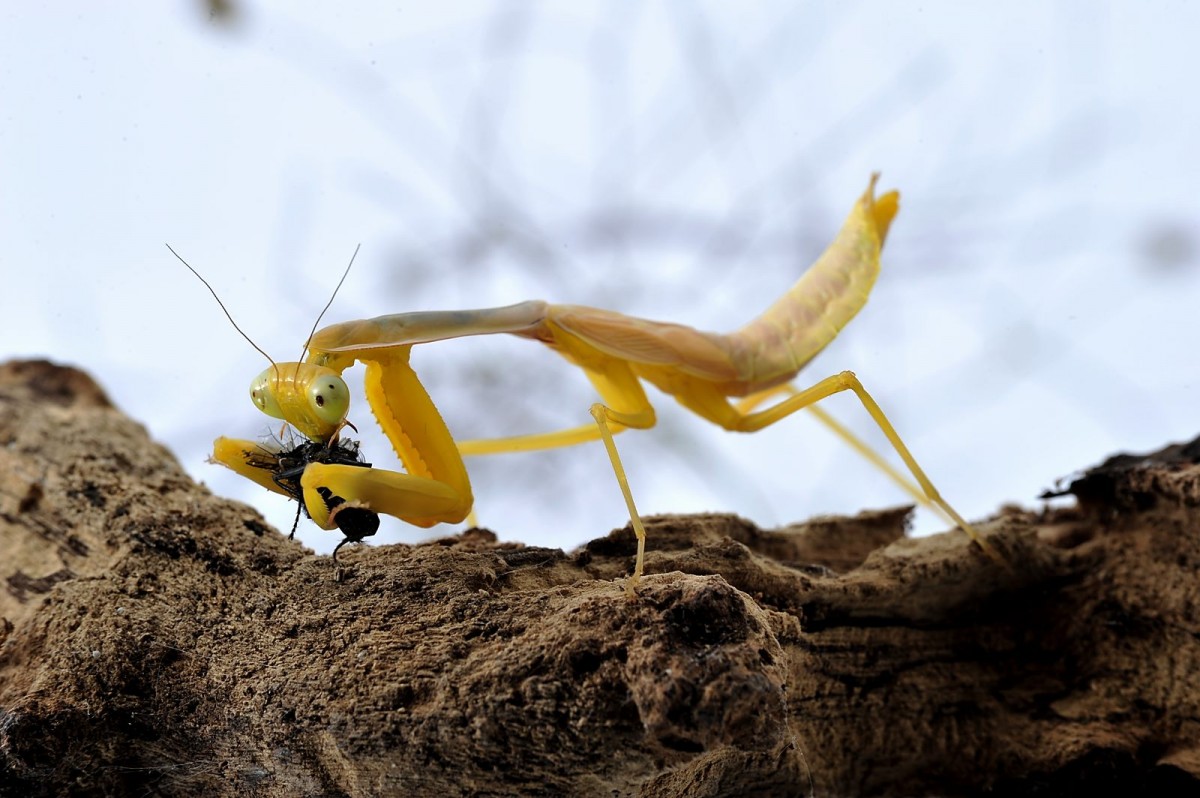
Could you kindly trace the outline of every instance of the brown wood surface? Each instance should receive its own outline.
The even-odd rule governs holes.
[[[1159,793],[1200,790],[1200,445],[1175,446],[1148,457],[1114,458],[1071,485],[1079,505],[1049,512],[1003,509],[979,527],[1010,564],[999,568],[958,533],[904,540],[905,508],[763,531],[732,515],[669,516],[649,519],[648,576],[636,601],[628,601],[618,580],[632,566],[633,536],[620,529],[572,553],[521,546],[519,530],[475,531],[421,545],[344,548],[340,567],[267,527],[255,509],[211,495],[136,423],[119,413],[85,373],[39,361],[0,365],[0,738],[0,795],[276,796],[509,795],[651,796],[1008,794]]]

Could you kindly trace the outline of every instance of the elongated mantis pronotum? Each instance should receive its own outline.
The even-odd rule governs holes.
[[[251,383],[252,399],[265,414],[285,420],[314,443],[332,444],[346,423],[350,392],[340,374],[357,360],[366,364],[366,399],[408,473],[350,465],[318,457],[305,458],[299,483],[306,508],[319,527],[334,529],[340,511],[361,507],[423,527],[462,521],[472,509],[472,492],[462,456],[546,449],[602,440],[625,500],[638,544],[630,591],[644,573],[645,533],[613,439],[614,431],[651,428],[657,419],[641,383],[648,382],[700,416],[730,431],[754,432],[767,427],[834,394],[851,390],[880,428],[916,482],[914,486],[821,412],[817,415],[899,481],[917,500],[937,508],[995,559],[999,556],[937,492],[874,399],[851,372],[844,371],[801,390],[788,385],[798,372],[839,333],[865,303],[878,275],[881,248],[899,205],[896,191],[875,198],[875,175],[830,246],[778,301],[740,330],[723,335],[588,307],[531,301],[505,307],[463,311],[406,313],[332,325],[310,336],[305,362],[272,364]],[[457,443],[408,361],[412,346],[456,337],[507,333],[543,343],[585,372],[602,400],[590,406],[594,423],[555,432]],[[271,490],[288,493],[271,472],[253,459],[260,446],[252,441],[218,438],[213,459]]]

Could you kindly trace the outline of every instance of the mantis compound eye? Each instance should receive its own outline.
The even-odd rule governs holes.
[[[332,427],[338,427],[348,414],[350,399],[349,390],[344,380],[334,373],[319,374],[308,384],[307,396],[312,414],[322,422]]]
[[[276,374],[277,368],[273,366],[260,373],[252,382],[250,388],[251,399],[258,409],[269,416],[281,419],[285,418],[284,412],[280,406],[275,393]]]

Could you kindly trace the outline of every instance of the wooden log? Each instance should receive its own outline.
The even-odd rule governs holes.
[[[1107,462],[1072,484],[1077,506],[1040,512],[1005,508],[979,527],[1010,564],[999,568],[957,532],[913,540],[903,537],[908,508],[817,520],[769,532],[728,514],[649,518],[648,577],[634,602],[616,580],[631,568],[635,541],[625,528],[573,552],[526,547],[481,529],[424,544],[344,548],[340,567],[269,528],[253,508],[210,495],[81,371],[32,361],[0,365],[0,769],[0,795],[337,795],[640,795],[644,796],[1062,794],[1101,788],[1128,793],[1200,788],[1200,523],[1200,444]]]

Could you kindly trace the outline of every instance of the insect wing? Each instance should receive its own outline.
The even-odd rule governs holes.
[[[640,319],[610,311],[580,306],[552,306],[551,322],[604,353],[631,362],[673,367],[693,376],[719,383],[738,379],[738,374],[721,336],[696,330],[684,325]]]

